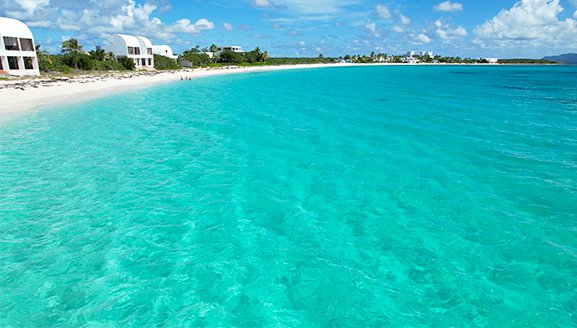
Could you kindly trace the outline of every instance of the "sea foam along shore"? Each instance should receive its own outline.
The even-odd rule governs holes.
[[[329,67],[342,66],[351,66],[347,64],[319,64],[313,65],[260,66],[256,67],[237,67],[210,69],[183,70],[166,72],[138,72],[119,74],[111,74],[100,76],[81,76],[73,78],[31,79],[4,80],[0,82],[0,116],[3,116],[45,106],[61,103],[67,103],[86,100],[111,94],[113,92],[120,92],[130,89],[148,86],[152,84],[184,80],[218,75],[279,70]]]

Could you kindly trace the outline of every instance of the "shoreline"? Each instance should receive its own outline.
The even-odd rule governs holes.
[[[166,83],[214,76],[234,74],[287,70],[344,67],[380,66],[451,65],[453,64],[418,64],[384,63],[352,64],[342,63],[334,64],[313,64],[243,67],[203,68],[172,71],[147,71],[106,73],[102,75],[88,75],[72,77],[59,77],[51,78],[35,77],[16,79],[0,80],[0,118],[48,106],[86,101],[115,93],[119,93],[134,89],[148,87],[155,84]],[[482,66],[494,66],[491,64],[482,64]],[[468,65],[466,64],[454,64],[458,65]]]
[[[149,72],[144,71],[120,73],[120,74],[89,75],[66,78],[68,77],[49,78],[37,77],[4,80],[0,80],[0,117],[4,117],[19,113],[62,103],[75,103],[97,98],[114,93],[121,93],[129,90],[148,87],[152,85],[214,76],[235,74],[286,70],[336,67],[359,66],[354,64],[309,64],[305,65],[290,65],[246,67],[206,68],[158,72],[153,71]]]

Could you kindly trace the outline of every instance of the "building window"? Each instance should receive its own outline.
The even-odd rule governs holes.
[[[152,66],[152,59],[149,58],[148,61],[148,65],[151,66]]]
[[[141,60],[141,64],[142,66],[146,66],[146,59],[142,58]]]
[[[25,69],[30,70],[34,69],[34,57],[23,57],[24,61],[24,63]]]
[[[3,37],[4,42],[5,46],[5,50],[12,50],[19,51],[20,49],[18,43],[18,39],[14,37]]]
[[[141,50],[139,47],[135,47],[134,49],[135,51],[135,55],[140,55],[141,53],[140,49]]]
[[[152,48],[147,48],[147,53],[148,55],[152,55],[153,53],[152,52]]]
[[[128,53],[130,55],[134,55],[134,47],[127,47]]]
[[[3,69],[3,59],[4,58],[0,57],[0,71],[4,70]]]
[[[20,38],[20,43],[22,52],[23,51],[34,51],[34,48],[32,39],[22,38]]]
[[[18,57],[7,57],[9,66],[10,71],[11,70],[19,70]]]

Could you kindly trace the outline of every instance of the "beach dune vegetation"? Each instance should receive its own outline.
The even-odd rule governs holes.
[[[136,66],[136,65],[133,60],[127,57],[120,57],[119,56],[118,61],[125,70],[134,70]]]
[[[245,58],[244,59],[245,56],[241,53],[239,53],[231,51],[223,51],[218,57],[217,62],[219,63],[234,64],[239,64],[243,62]]]
[[[180,69],[181,67],[176,61],[172,59],[165,56],[155,54],[154,57],[154,68],[158,70],[171,70]]]

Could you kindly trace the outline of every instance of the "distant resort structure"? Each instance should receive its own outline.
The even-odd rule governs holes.
[[[18,76],[35,76],[40,75],[39,67],[33,35],[28,26],[22,22],[18,20],[10,18],[0,17],[0,73]]]
[[[218,47],[218,51],[216,53],[217,56],[223,52],[228,51],[236,53],[244,53],[244,52],[241,46],[225,46],[223,47]]]

